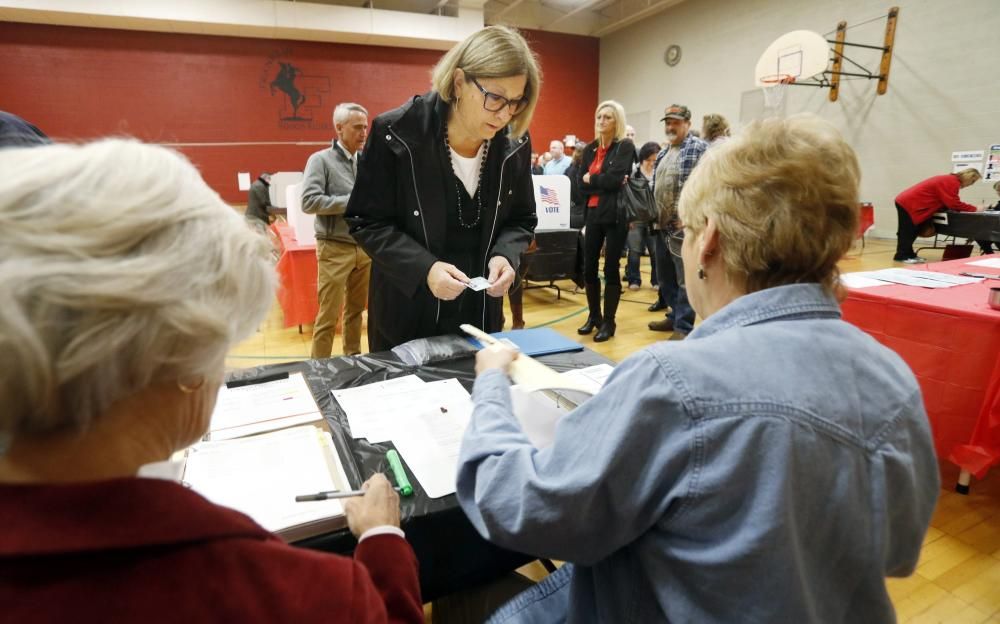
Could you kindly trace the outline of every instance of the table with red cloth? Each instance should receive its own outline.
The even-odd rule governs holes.
[[[979,283],[936,289],[893,284],[882,286],[850,289],[842,307],[844,318],[865,331],[900,355],[915,373],[921,387],[938,455],[960,466],[966,485],[969,472],[980,479],[990,467],[1000,462],[1000,310],[991,309],[986,302],[990,288],[1000,286],[1000,280],[985,280]],[[962,272],[1000,273],[987,267],[967,265],[976,258],[964,259],[921,265],[915,269],[954,274]]]
[[[280,281],[277,297],[284,316],[284,327],[308,324],[312,324],[315,320],[318,308],[316,244],[301,244],[296,241],[294,230],[289,223],[277,222],[271,226],[278,238],[280,246],[280,256],[276,267]]]

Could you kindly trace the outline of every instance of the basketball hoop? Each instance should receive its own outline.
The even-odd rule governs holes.
[[[759,77],[759,81],[764,99],[765,107],[772,110],[781,108],[788,86],[795,82],[795,75],[779,73]]]

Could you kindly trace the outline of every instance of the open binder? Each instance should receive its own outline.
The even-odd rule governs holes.
[[[351,486],[330,434],[314,426],[306,425],[243,438],[201,443],[188,450],[182,479],[184,483],[213,502],[246,513],[263,527],[289,542],[340,529],[347,525],[340,500],[296,502],[295,495],[335,490],[350,490]]]

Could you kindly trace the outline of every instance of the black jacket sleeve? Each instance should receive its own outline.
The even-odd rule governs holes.
[[[359,161],[357,178],[345,214],[352,236],[386,276],[400,291],[412,297],[420,287],[425,285],[428,272],[438,258],[400,226],[406,208],[402,197],[397,197],[399,178],[412,176],[412,169],[404,173],[403,168],[411,166],[405,156],[397,157],[384,137],[388,136],[386,124],[376,119]]]
[[[583,185],[584,192],[605,191],[614,191],[621,187],[624,182],[624,177],[630,173],[635,159],[635,148],[631,140],[623,138],[611,151],[609,155],[610,159],[602,168],[601,173],[591,175],[589,185]]]
[[[507,259],[516,272],[519,268],[520,258],[532,240],[534,230],[537,224],[537,217],[533,185],[531,176],[530,161],[526,156],[531,154],[530,138],[526,145],[520,148],[520,154],[513,158],[510,214],[501,227],[495,242],[487,257],[501,255]]]

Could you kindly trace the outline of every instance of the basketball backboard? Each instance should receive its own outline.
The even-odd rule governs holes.
[[[762,87],[779,82],[793,82],[797,80],[811,78],[827,70],[831,56],[830,45],[821,34],[807,30],[796,30],[782,35],[770,44],[758,60],[755,70],[755,86]]]

